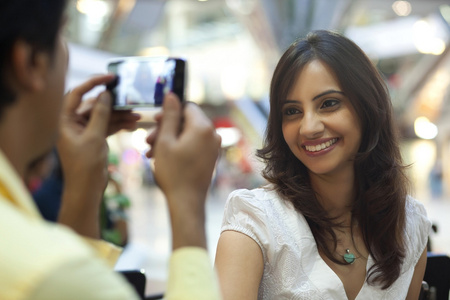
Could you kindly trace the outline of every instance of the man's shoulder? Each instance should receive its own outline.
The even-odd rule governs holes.
[[[22,212],[11,203],[0,198],[0,234],[2,245],[0,248],[0,259],[1,277],[8,277],[1,280],[3,282],[14,279],[16,277],[33,276],[34,272],[42,274],[48,270],[59,266],[72,260],[88,257],[93,255],[92,249],[84,243],[80,237],[69,229],[57,224],[50,223],[42,219],[35,217],[30,217]]]

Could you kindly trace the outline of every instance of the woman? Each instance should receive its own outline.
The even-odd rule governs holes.
[[[280,59],[273,76],[270,95],[271,105],[264,146],[257,154],[266,164],[263,174],[270,184],[254,190],[239,190],[232,193],[228,199],[216,256],[216,266],[225,299],[418,299],[426,262],[426,246],[430,225],[422,205],[407,195],[408,187],[397,138],[388,91],[382,79],[368,58],[356,44],[341,35],[326,31],[314,31],[304,39],[293,43]]]

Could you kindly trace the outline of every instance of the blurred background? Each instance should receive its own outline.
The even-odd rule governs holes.
[[[280,56],[292,41],[315,29],[334,29],[354,40],[370,57],[385,77],[390,90],[398,124],[402,134],[402,149],[414,186],[414,196],[426,205],[429,216],[439,230],[431,235],[434,251],[450,253],[450,49],[450,1],[428,0],[395,1],[386,0],[69,0],[69,19],[65,34],[69,44],[70,58],[67,89],[97,73],[104,73],[109,60],[115,57],[168,55],[182,57],[188,60],[188,75],[187,100],[197,102],[213,121],[223,139],[222,150],[207,203],[208,215],[207,225],[209,250],[213,261],[221,223],[223,207],[229,192],[238,188],[254,188],[264,183],[259,173],[261,166],[254,156],[254,152],[261,144],[268,113],[268,93],[272,71]],[[151,117],[145,117],[140,129],[132,133],[122,132],[110,139],[112,186],[106,191],[111,195],[122,195],[121,213],[117,217],[125,222],[126,247],[116,269],[145,269],[149,281],[147,293],[164,291],[167,272],[167,262],[171,248],[168,216],[164,199],[154,183],[150,162],[143,157],[146,150],[145,138],[152,125]]]

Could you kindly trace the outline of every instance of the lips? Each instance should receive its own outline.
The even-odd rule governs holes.
[[[328,148],[334,144],[338,141],[338,138],[335,138],[321,144],[313,145],[305,145],[304,147],[307,151],[312,152],[316,152],[321,151],[327,148]]]

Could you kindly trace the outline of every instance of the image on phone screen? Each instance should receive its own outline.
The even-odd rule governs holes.
[[[182,102],[184,95],[185,60],[177,58],[153,57],[149,58],[131,57],[109,63],[108,67],[108,71],[117,75],[116,79],[112,84],[108,85],[108,89],[112,92],[114,100],[114,109],[127,109],[143,107],[157,107],[162,105],[164,97],[168,92],[175,92]]]

